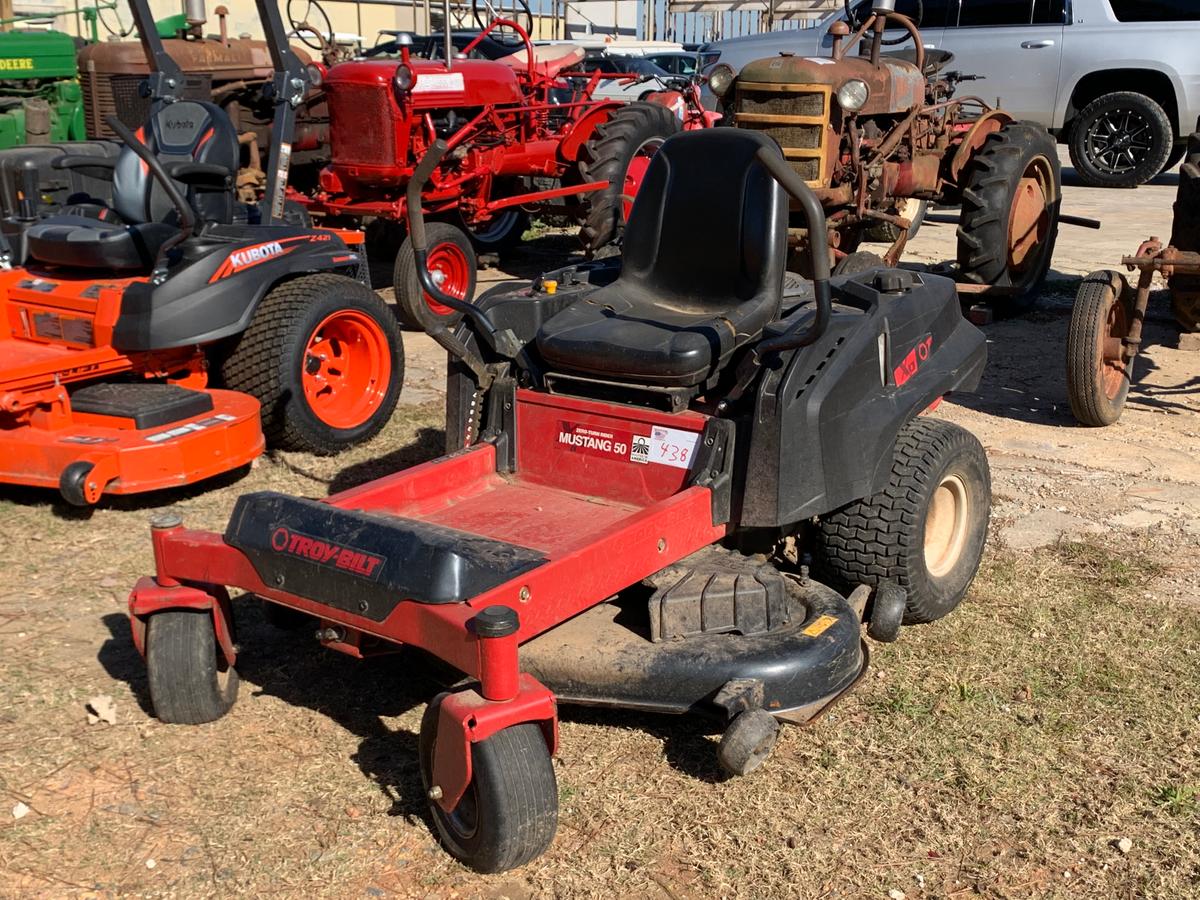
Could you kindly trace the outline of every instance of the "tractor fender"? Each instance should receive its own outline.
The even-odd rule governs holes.
[[[972,158],[983,145],[990,134],[997,132],[1007,125],[1015,121],[1011,115],[1001,110],[992,110],[976,120],[959,145],[951,161],[949,173],[950,179],[958,185],[961,175]]]
[[[561,160],[567,162],[575,162],[583,145],[590,139],[595,130],[596,126],[606,121],[614,111],[626,104],[615,101],[603,101],[594,106],[578,120],[560,143],[558,152]]]
[[[353,276],[359,268],[361,248],[348,245],[337,232],[291,226],[257,226],[244,241],[231,242],[186,265],[162,283],[134,282],[123,292],[120,315],[114,327],[112,342],[115,349],[128,353],[156,351],[211,343],[246,331],[263,297],[280,283],[309,273],[336,272]]]

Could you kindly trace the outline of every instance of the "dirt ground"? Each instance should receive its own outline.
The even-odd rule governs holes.
[[[996,507],[985,566],[961,610],[933,626],[906,630],[897,644],[873,646],[871,671],[857,690],[808,729],[788,728],[767,766],[747,779],[723,779],[714,760],[715,737],[690,720],[564,709],[558,776],[561,812],[558,837],[547,855],[514,874],[478,877],[449,860],[430,835],[415,760],[416,728],[434,685],[404,654],[361,663],[316,649],[310,635],[274,632],[251,602],[239,607],[241,700],[226,719],[201,727],[164,726],[150,715],[143,665],[132,648],[122,607],[132,580],[151,569],[147,522],[153,509],[170,504],[192,526],[222,529],[236,495],[268,488],[320,497],[440,452],[442,356],[425,336],[407,335],[408,372],[402,407],[379,439],[336,460],[277,453],[217,485],[79,513],[36,491],[0,490],[0,529],[7,553],[0,608],[0,896],[575,897],[1200,897],[1200,595],[1200,351],[1181,349],[1162,294],[1155,299],[1129,407],[1119,425],[1096,431],[1075,426],[1065,402],[1063,346],[1075,281],[1082,273],[1113,264],[1148,235],[1168,236],[1175,175],[1132,192],[1077,187],[1066,172],[1065,210],[1106,220],[1101,232],[1063,228],[1051,280],[1037,312],[986,327],[991,361],[979,394],[954,397],[937,412],[979,434],[992,465]],[[551,234],[480,276],[489,283],[551,267],[571,243]],[[953,257],[954,225],[935,216],[911,247],[915,261]],[[104,708],[111,698],[116,722],[88,724],[87,706]]]

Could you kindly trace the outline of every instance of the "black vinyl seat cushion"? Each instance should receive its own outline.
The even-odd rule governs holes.
[[[153,222],[129,225],[76,214],[59,214],[33,226],[26,232],[30,255],[42,263],[83,268],[99,268],[125,271],[145,269],[152,265],[163,244],[179,232],[176,226]]]
[[[780,312],[786,255],[788,201],[784,192],[755,155],[762,148],[779,155],[779,147],[764,135],[732,128],[679,133],[666,141],[654,157],[636,199],[625,231],[622,272],[618,280],[587,295],[544,323],[536,338],[537,349],[552,371],[663,386],[700,385],[719,371],[738,348],[755,339]]]

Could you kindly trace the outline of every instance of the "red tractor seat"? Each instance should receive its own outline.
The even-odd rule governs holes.
[[[533,46],[535,72],[544,78],[555,78],[562,70],[575,66],[585,58],[585,49],[573,44],[550,44]],[[522,72],[528,68],[528,51],[524,48],[514,53],[496,60]]]
[[[537,349],[552,371],[643,384],[687,387],[703,384],[723,368],[737,349],[756,338],[780,314],[787,249],[788,196],[756,156],[760,149],[780,155],[779,145],[761,133],[730,128],[683,132],[669,138],[653,157],[635,201],[624,233],[622,274],[611,284],[590,293],[544,323],[536,338]]]

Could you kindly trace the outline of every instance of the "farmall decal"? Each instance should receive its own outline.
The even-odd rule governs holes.
[[[932,335],[927,335],[911,350],[894,370],[893,375],[896,386],[902,386],[918,371],[921,365],[929,357],[933,340]]]
[[[279,526],[272,533],[270,543],[275,552],[296,557],[374,581],[379,575],[384,558],[351,547],[317,538]]]

